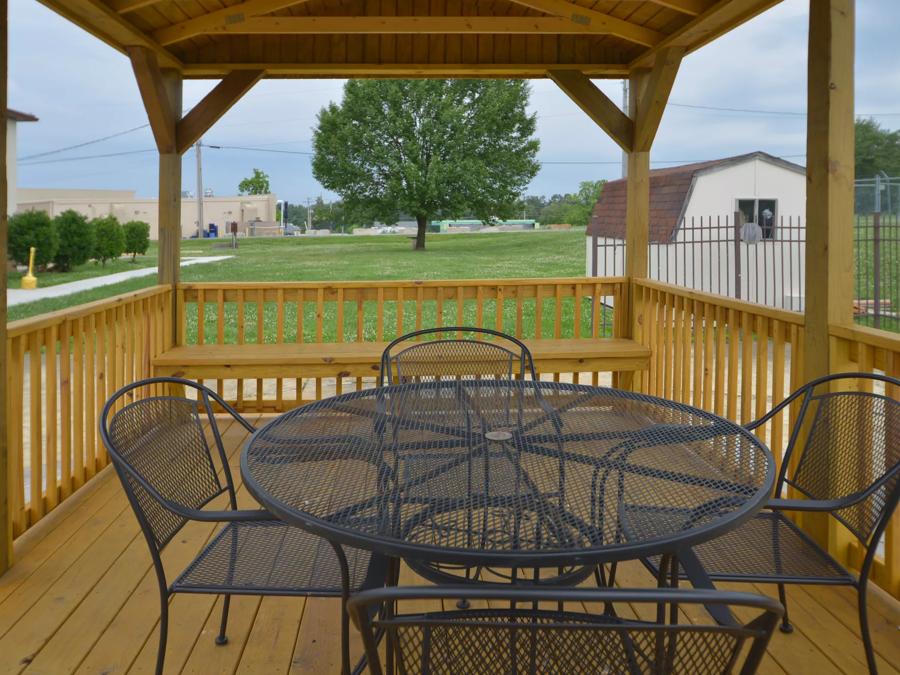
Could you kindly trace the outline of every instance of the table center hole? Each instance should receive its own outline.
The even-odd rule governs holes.
[[[512,434],[507,431],[501,431],[490,431],[485,433],[485,437],[489,440],[494,441],[507,441],[512,439]]]

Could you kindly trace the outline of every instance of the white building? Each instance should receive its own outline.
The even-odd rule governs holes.
[[[7,208],[8,214],[16,213],[17,167],[17,124],[23,122],[37,122],[38,118],[30,114],[7,108],[6,115],[6,150],[7,184]]]
[[[803,167],[759,151],[735,157],[650,171],[649,278],[778,307],[800,311],[803,305],[806,175]],[[624,274],[624,246],[626,207],[626,187],[624,179],[606,183],[587,227],[586,268],[587,276],[616,276]]]
[[[134,190],[104,190],[41,188],[19,188],[18,193],[18,211],[33,210],[44,210],[52,217],[71,208],[89,218],[113,215],[121,222],[138,220],[150,223],[150,239],[158,239],[158,199],[137,197]],[[277,218],[277,200],[274,194],[213,197],[203,197],[205,227],[212,223],[219,227],[219,236],[225,236],[228,223],[237,222],[241,233],[247,232],[251,223],[260,222],[273,227]],[[197,234],[197,199],[182,199],[181,204],[182,235],[187,238]]]

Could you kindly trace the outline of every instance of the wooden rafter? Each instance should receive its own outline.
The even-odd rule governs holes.
[[[695,16],[701,14],[706,8],[709,3],[704,0],[649,0],[654,4],[674,10],[688,15]],[[626,1],[634,2],[637,0],[627,0]]]
[[[595,10],[589,9],[575,3],[564,0],[511,0],[516,4],[522,5],[548,14],[565,18],[573,23],[593,27],[597,29],[602,27],[604,33],[632,42],[646,46],[653,46],[658,44],[666,38],[665,34]]]
[[[178,154],[182,154],[192,145],[223,115],[245,94],[249,91],[264,74],[264,70],[238,70],[230,73],[211,91],[183,118],[177,123],[176,132],[176,149]]]
[[[442,78],[465,77],[545,78],[549,69],[579,71],[596,78],[620,78],[628,76],[627,65],[612,63],[583,63],[555,64],[513,61],[508,63],[469,63],[453,62],[428,64],[410,62],[394,63],[374,63],[358,62],[336,63],[294,62],[256,62],[242,63],[237,67],[245,69],[261,69],[267,71],[267,76],[275,78],[286,77],[306,78],[310,77],[333,78],[364,77]],[[200,62],[191,64],[185,70],[185,77],[206,79],[222,77],[237,66],[226,63]]]
[[[176,57],[166,50],[162,46],[115,11],[101,0],[40,0],[55,11],[75,23],[82,26],[92,34],[116,48],[123,51],[132,46],[143,46],[153,51],[162,67],[180,69],[184,66]]]
[[[166,91],[166,85],[155,54],[147,48],[135,46],[127,48],[139,89],[158,150],[162,154],[170,154],[175,152],[176,142],[176,133],[175,118],[172,108],[172,104]]]
[[[684,47],[688,52],[696,50],[718,36],[735,28],[774,5],[779,4],[782,0],[719,0],[715,4],[636,59],[629,64],[631,69],[649,68],[653,66],[658,51],[668,47]]]
[[[324,16],[278,17],[250,17],[242,21],[209,26],[203,33],[258,34],[382,34],[388,35],[407,34],[508,34],[531,35],[547,34],[604,35],[613,32],[608,24],[575,22],[565,17],[445,16],[428,17],[424,16]]]
[[[555,70],[548,73],[549,77],[599,126],[626,152],[631,152],[634,143],[635,123],[619,109],[600,89],[595,86],[585,74],[575,71],[559,71]]]
[[[162,0],[113,0],[109,3],[113,10],[121,14],[132,12],[158,3]]]
[[[303,3],[309,0],[247,0],[241,3],[208,13],[155,31],[153,37],[160,45],[170,45],[205,33],[218,26],[225,26],[242,22],[248,18],[265,14]]]
[[[660,123],[684,53],[683,48],[673,47],[658,51],[653,69],[642,79],[640,91],[638,95],[637,112],[635,129],[634,150],[638,152],[649,152],[656,135]]]

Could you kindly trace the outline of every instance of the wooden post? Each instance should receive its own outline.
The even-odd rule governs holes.
[[[176,343],[180,319],[174,294],[177,290],[180,268],[180,247],[182,235],[181,219],[182,159],[174,145],[159,154],[159,198],[158,202],[159,242],[158,277],[159,283],[172,286],[173,291],[172,306],[172,344]],[[166,70],[162,72],[162,78],[171,113],[174,118],[172,122],[173,127],[179,118],[182,105],[182,81],[179,72]]]
[[[8,424],[7,397],[7,330],[7,276],[5,272],[0,275],[0,421],[0,483],[0,576],[10,567],[13,559],[10,499],[13,492],[10,484],[7,428]],[[6,138],[8,121],[6,117],[7,103],[7,56],[8,4],[6,0],[0,0],[0,109],[4,121],[0,139],[0,161],[3,165],[0,169],[0,262],[6,263],[7,257],[8,200],[7,195]]]
[[[808,60],[808,86],[806,248],[804,377],[806,381],[848,367],[847,343],[842,347],[829,338],[829,325],[852,325],[853,277],[854,154],[854,0],[810,0]],[[827,541],[833,552],[838,546],[833,530],[823,519],[804,518],[804,524],[821,544]]]

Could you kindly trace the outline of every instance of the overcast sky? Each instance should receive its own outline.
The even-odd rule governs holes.
[[[132,188],[140,195],[156,196],[157,178],[152,136],[146,128],[60,154],[29,160],[23,158],[144,125],[147,121],[127,58],[33,0],[10,0],[9,106],[39,116],[40,122],[19,125],[19,187]],[[680,71],[651,156],[655,167],[761,150],[804,163],[807,0],[786,0],[780,5],[686,58]],[[342,80],[275,80],[261,82],[217,123],[204,139],[204,143],[309,153],[316,112],[329,101],[341,98]],[[545,195],[574,191],[581,180],[619,177],[621,156],[617,147],[550,81],[533,81],[530,107],[537,115],[543,167],[526,192]],[[900,127],[900,45],[895,32],[900,23],[900,3],[896,0],[863,0],[857,3],[856,113],[874,116],[886,128]],[[203,152],[204,184],[218,195],[235,194],[238,182],[256,167],[268,172],[278,197],[301,202],[324,193],[311,174],[309,155],[209,148]],[[215,83],[209,81],[185,82],[185,107],[195,104]],[[184,189],[195,188],[195,159],[193,149],[185,154]],[[622,99],[621,81],[597,82],[616,102]],[[772,111],[768,114],[712,110],[708,107]],[[90,159],[61,160],[102,154],[115,155]]]

